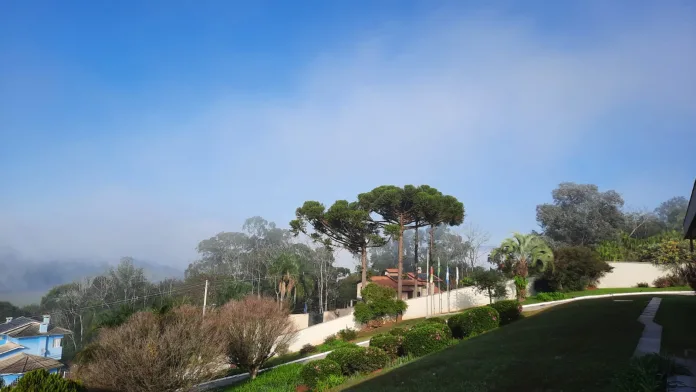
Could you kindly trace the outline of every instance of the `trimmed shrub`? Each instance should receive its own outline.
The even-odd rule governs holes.
[[[554,250],[554,268],[546,270],[539,279],[536,280],[534,286],[538,292],[552,292],[556,291],[561,292],[580,291],[584,290],[589,286],[594,285],[600,278],[613,269],[609,264],[602,260],[596,252],[589,248],[580,246],[574,246],[572,247],[562,247]]]
[[[81,392],[85,391],[84,387],[80,384],[72,380],[66,379],[58,374],[51,374],[47,371],[43,369],[28,372],[18,380],[16,385],[4,387],[3,390],[6,390],[14,392],[41,392],[45,391],[58,392]]]
[[[407,304],[402,300],[396,300],[396,291],[391,288],[382,286],[375,284],[369,284],[360,291],[364,302],[360,302],[355,305],[353,314],[355,319],[362,324],[366,324],[371,321],[382,321],[389,318],[395,318],[406,310]]]
[[[517,320],[521,317],[522,310],[522,306],[518,301],[514,300],[507,300],[503,301],[499,301],[488,306],[494,309],[499,313],[500,319],[500,326],[505,325]]]
[[[489,330],[497,328],[500,324],[500,316],[497,310],[489,306],[479,307],[466,310],[448,319],[448,324],[452,332],[453,337],[460,339],[485,332]]]
[[[333,351],[326,358],[339,364],[344,375],[351,375],[357,373],[364,373],[374,371],[382,368],[386,366],[390,359],[388,355],[383,351],[377,348],[369,347],[354,347],[350,347],[340,348]]]
[[[324,341],[324,344],[330,344],[334,342],[338,339],[336,335],[330,335],[326,337]]]
[[[247,380],[246,382],[234,386],[234,392],[248,392],[269,391],[288,392],[295,391],[298,385],[302,385],[302,381],[300,375],[304,365],[298,363],[294,363],[277,367],[261,373],[253,380]]]
[[[316,347],[317,352],[325,352],[334,350],[339,348],[348,347],[359,347],[353,343],[352,343],[337,339],[334,340],[328,343],[324,343]]]
[[[646,288],[650,287],[648,283],[646,282],[641,282],[637,284],[636,287],[641,288]]]
[[[341,340],[346,341],[350,341],[356,339],[358,334],[357,331],[349,328],[346,328],[338,332],[338,336]]]
[[[318,349],[313,345],[309,344],[305,344],[299,351],[300,355],[306,355],[314,352]]]
[[[397,327],[393,328],[388,332],[390,335],[399,336],[405,336],[405,335],[408,330],[408,329],[400,327]]]
[[[345,381],[345,377],[341,375],[331,375],[326,378],[318,382],[316,387],[312,390],[319,392],[327,391],[344,383]]]
[[[565,294],[560,292],[550,292],[546,293],[539,293],[534,297],[538,300],[544,302],[560,300],[566,299],[567,298]]]
[[[399,335],[383,334],[379,334],[372,337],[369,344],[371,348],[372,347],[378,348],[384,351],[388,355],[392,358],[396,358],[400,356],[404,355],[403,345],[404,337]]]
[[[406,355],[421,356],[436,352],[448,347],[451,338],[451,334],[445,325],[430,323],[430,325],[423,325],[409,330],[404,337],[403,348]]]
[[[446,320],[440,317],[433,317],[429,318],[426,318],[425,321],[427,323],[433,323],[446,324]]]
[[[309,362],[304,365],[300,373],[300,376],[303,383],[311,388],[315,388],[320,382],[326,380],[331,376],[342,376],[341,366],[334,361],[327,359],[320,359],[318,360]]]

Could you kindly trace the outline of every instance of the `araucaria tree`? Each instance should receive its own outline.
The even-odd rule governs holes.
[[[276,302],[271,299],[249,296],[239,301],[230,301],[218,310],[214,318],[217,323],[218,337],[225,347],[227,355],[231,363],[249,372],[251,379],[255,378],[260,368],[274,353],[275,348],[289,345],[296,335],[293,323],[289,317],[289,310],[285,307],[279,310]]]
[[[456,226],[463,223],[465,213],[463,203],[459,202],[454,196],[444,195],[434,188],[427,186],[422,186],[416,197],[416,201],[417,209],[423,221],[427,222],[430,226],[429,252],[431,260],[433,259],[433,253],[435,241],[435,229],[440,225]]]
[[[540,271],[544,271],[548,268],[553,268],[553,255],[552,251],[546,242],[539,236],[535,234],[526,234],[514,233],[513,237],[504,240],[498,248],[494,249],[491,253],[491,259],[496,262],[506,262],[512,264],[512,270],[514,274],[518,300],[523,300],[526,298],[527,284],[527,279],[530,267],[538,267]]]
[[[370,211],[356,202],[349,203],[345,200],[338,200],[327,211],[324,205],[316,201],[308,201],[296,210],[296,219],[290,222],[292,232],[296,235],[301,232],[306,234],[316,241],[330,248],[337,246],[344,248],[353,254],[361,256],[362,276],[362,287],[366,287],[367,279],[367,251],[369,247],[377,247],[385,245],[385,239],[379,235],[379,224],[373,221],[370,216]],[[314,230],[309,233],[308,224]]]
[[[411,226],[418,218],[419,211],[416,207],[415,200],[416,195],[420,190],[412,185],[407,185],[402,188],[390,185],[378,187],[369,192],[361,194],[357,197],[362,208],[379,214],[383,220],[379,222],[384,225],[384,232],[398,240],[398,261],[397,298],[402,299],[403,277],[404,232],[415,227]]]

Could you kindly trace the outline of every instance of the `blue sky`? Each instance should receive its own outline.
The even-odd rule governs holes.
[[[536,229],[535,205],[549,201],[551,190],[562,181],[590,183],[621,192],[629,208],[653,208],[673,195],[689,195],[696,172],[693,150],[696,138],[696,3],[689,1],[500,1],[298,1],[200,1],[14,1],[0,4],[0,206],[0,244],[34,260],[69,258],[107,260],[126,255],[181,267],[194,258],[196,242],[220,232],[238,230],[244,219],[257,214],[285,226],[305,199],[327,202],[351,198],[380,184],[429,184],[464,201],[468,221],[488,231],[494,244],[512,232]]]

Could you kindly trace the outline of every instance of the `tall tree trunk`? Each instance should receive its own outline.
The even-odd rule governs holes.
[[[366,286],[367,282],[367,247],[363,247],[362,251],[361,252],[361,264],[362,268],[361,279],[361,287],[363,290]]]
[[[403,284],[402,280],[403,270],[403,243],[404,231],[403,214],[401,214],[399,218],[400,231],[399,235],[398,252],[398,268],[397,291],[397,297],[400,301],[402,298],[402,292]]]

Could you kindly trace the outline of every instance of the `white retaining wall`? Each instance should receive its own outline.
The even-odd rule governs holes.
[[[350,314],[330,321],[314,325],[310,327],[298,331],[297,337],[294,340],[289,346],[289,351],[292,352],[299,351],[304,345],[308,344],[317,345],[323,343],[325,338],[338,332],[343,329],[348,328],[357,329],[356,323],[351,312]]]
[[[292,314],[291,313],[290,318],[293,323],[296,330],[300,330],[308,328],[309,324],[309,314]]]
[[[613,271],[607,274],[598,281],[597,288],[622,288],[635,287],[639,283],[645,282],[652,286],[655,279],[670,274],[665,269],[646,262],[609,262],[608,264],[614,267]]]

